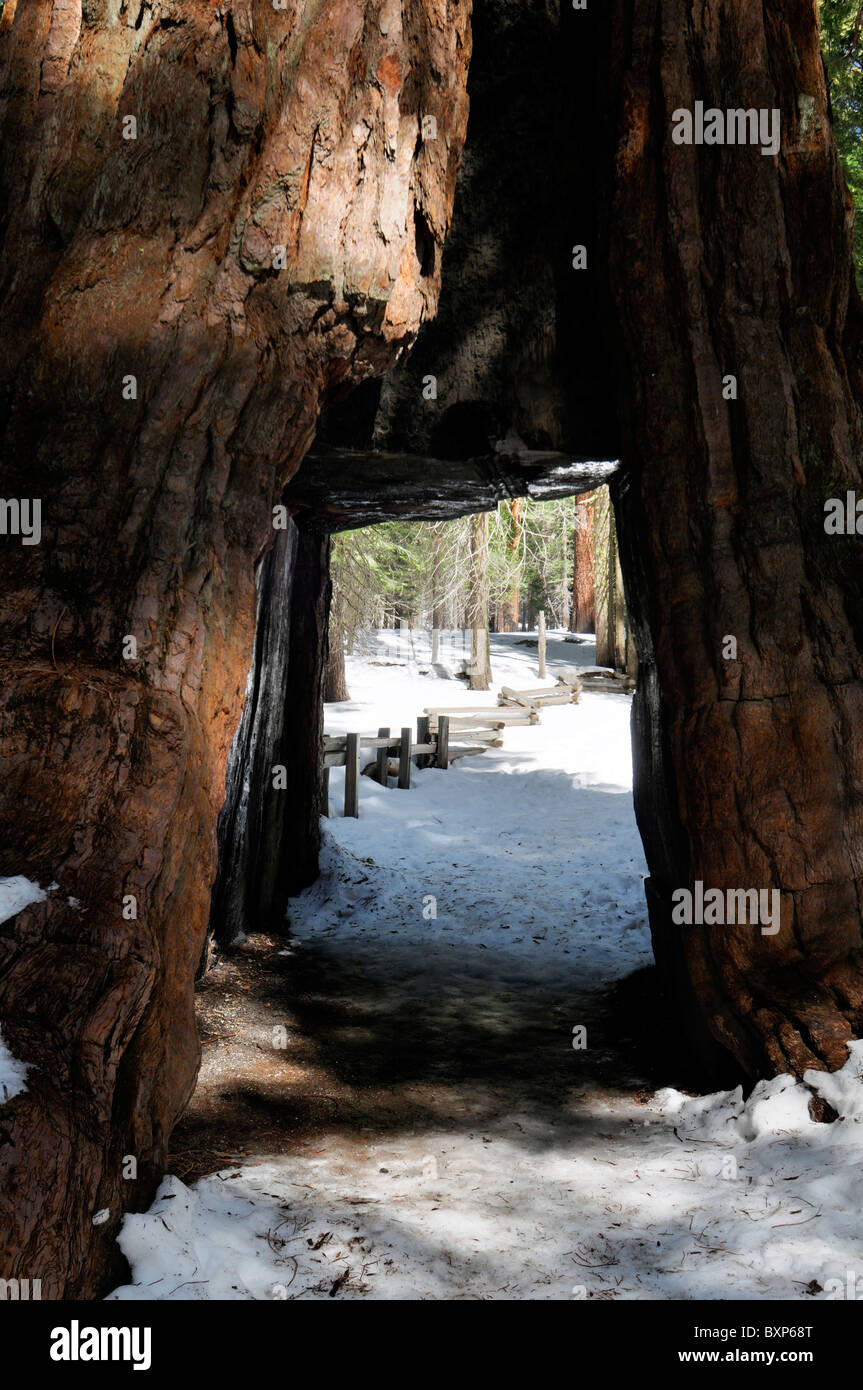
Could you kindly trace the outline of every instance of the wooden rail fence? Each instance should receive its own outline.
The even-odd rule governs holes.
[[[322,813],[329,815],[329,770],[334,767],[345,766],[344,816],[358,818],[360,775],[371,775],[383,786],[387,786],[391,775],[390,758],[397,758],[397,784],[400,789],[410,789],[413,762],[419,768],[430,766],[446,769],[459,758],[480,754],[488,748],[503,746],[498,731],[485,724],[458,729],[459,746],[450,744],[450,719],[445,715],[438,719],[433,732],[428,714],[417,719],[416,738],[410,725],[402,728],[398,737],[392,736],[389,728],[379,728],[377,736],[366,736],[355,733],[337,736],[324,735],[324,773],[322,795]],[[363,751],[373,751],[375,758],[363,768]]]
[[[538,724],[543,706],[579,702],[583,688],[627,691],[635,683],[603,667],[556,676],[556,686],[518,690],[502,685],[495,707],[459,706],[427,707],[416,723],[416,737],[410,726],[402,727],[399,737],[392,736],[389,728],[380,728],[376,737],[357,734],[324,735],[324,770],[322,794],[322,814],[329,816],[329,773],[331,768],[345,766],[344,816],[359,817],[359,790],[361,774],[372,776],[385,788],[391,776],[396,776],[399,789],[411,789],[411,766],[447,768],[458,759],[502,747],[502,732],[508,726]],[[374,752],[374,758],[363,767],[363,750]],[[392,758],[397,759],[397,768],[391,769]],[[458,740],[458,746],[451,744],[451,736]]]

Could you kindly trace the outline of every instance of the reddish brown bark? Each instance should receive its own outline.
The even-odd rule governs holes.
[[[831,133],[814,3],[724,0],[710,6],[678,0],[637,0],[614,11],[609,43],[618,86],[614,104],[616,185],[608,222],[609,265],[620,351],[625,470],[614,486],[627,581],[638,637],[641,682],[636,709],[637,805],[650,865],[653,939],[699,1029],[730,1051],[750,1073],[840,1064],[863,1022],[863,977],[860,970],[863,806],[863,594],[860,539],[824,536],[824,502],[861,486],[861,312],[851,268],[851,209]],[[757,147],[680,146],[671,140],[671,113],[695,104],[782,110],[780,157],[765,157]],[[674,926],[670,916],[670,893],[697,880],[714,888],[780,888],[782,931],[767,937],[755,926]],[[723,377],[738,378],[739,399],[723,400]],[[726,634],[737,638],[737,660],[722,656]]]
[[[570,627],[573,632],[589,632],[594,630],[595,614],[593,523],[594,494],[590,493],[580,499],[576,508],[576,518],[574,532],[573,599]]]
[[[29,548],[3,537],[0,603],[1,874],[23,874],[59,889],[0,928],[0,1018],[11,1052],[32,1065],[28,1091],[4,1106],[0,1155],[0,1276],[42,1278],[43,1297],[92,1293],[101,1284],[122,1210],[145,1199],[163,1167],[169,1131],[194,1082],[198,1054],[190,988],[206,925],[226,755],[242,704],[254,633],[254,563],[272,540],[271,507],[310,443],[321,402],[332,387],[385,370],[433,308],[466,116],[467,5],[331,0],[317,7],[179,0],[82,6],[80,0],[7,0],[2,20],[0,335],[6,347],[0,372],[5,497],[42,498],[42,544]],[[119,1174],[123,1153],[139,1161],[139,1190]],[[437,139],[420,140],[421,115],[435,115]],[[136,117],[137,139],[123,139],[124,117]],[[136,896],[137,918],[123,918],[124,896]],[[123,637],[135,636],[138,656],[124,660]],[[124,378],[137,377],[137,399],[123,398]],[[106,1207],[111,1220],[93,1228],[93,1213]]]
[[[60,885],[48,899],[0,925],[0,1014],[5,1041],[31,1068],[28,1091],[3,1107],[0,1135],[0,1277],[41,1278],[45,1296],[94,1292],[105,1274],[121,1211],[147,1199],[197,1067],[190,988],[205,929],[227,750],[238,719],[253,645],[255,564],[271,543],[270,509],[312,440],[320,404],[332,391],[386,370],[433,308],[465,119],[466,5],[329,0],[313,11],[235,0],[229,11],[206,0],[129,0],[121,7],[57,0],[6,0],[0,54],[0,336],[0,399],[5,497],[42,498],[42,544],[2,538],[0,581],[0,755],[8,775],[0,793],[0,871]],[[824,537],[823,501],[861,484],[860,308],[851,284],[849,205],[829,131],[813,3],[631,0],[608,10],[608,51],[591,58],[612,123],[608,168],[616,171],[606,239],[620,373],[625,470],[613,488],[641,671],[635,716],[638,812],[651,870],[649,894],[656,947],[701,1040],[711,1038],[752,1072],[841,1063],[846,1039],[863,1026],[860,939],[863,634],[859,540]],[[671,111],[734,94],[734,106],[781,107],[785,137],[778,161],[750,149],[684,148],[670,142]],[[303,603],[290,603],[294,670],[284,724],[309,717],[308,692],[319,694],[326,540],[304,535]],[[718,888],[780,887],[783,929],[672,927],[671,892],[698,879]],[[313,736],[294,748],[293,784],[311,789],[290,813],[314,821],[320,766]],[[482,409],[448,435],[452,458],[486,448],[491,431]],[[140,1162],[139,1187],[119,1177],[124,1153]],[[438,139],[421,142],[419,116],[434,114]],[[722,401],[722,376],[738,375],[739,400]],[[266,857],[285,831],[266,819]],[[536,274],[527,305],[555,281]],[[584,375],[575,419],[595,392]],[[737,660],[721,656],[727,634],[738,638]],[[137,140],[122,139],[124,117],[137,118]],[[600,145],[583,141],[584,174]],[[505,152],[496,102],[489,123]],[[554,233],[554,266],[567,264]],[[511,395],[503,374],[493,399]]]

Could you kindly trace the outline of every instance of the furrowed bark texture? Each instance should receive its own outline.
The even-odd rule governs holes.
[[[28,548],[6,535],[0,555],[0,754],[6,775],[0,793],[0,875],[24,874],[55,891],[0,927],[0,1020],[12,1054],[31,1064],[27,1091],[3,1106],[0,1127],[0,1277],[41,1277],[44,1297],[93,1294],[104,1284],[121,1212],[146,1201],[163,1167],[168,1134],[194,1083],[198,1058],[190,985],[204,940],[228,747],[239,719],[253,647],[256,566],[272,541],[271,508],[308,447],[326,393],[387,369],[433,310],[466,115],[469,9],[464,0],[296,0],[282,12],[259,0],[6,0],[0,40],[0,413],[4,497],[42,499],[42,543]],[[121,1155],[137,1158],[138,1184],[121,1180]],[[437,140],[420,140],[420,117],[436,116]]]
[[[255,649],[240,723],[231,746],[226,773],[226,794],[218,825],[218,872],[214,886],[209,928],[215,938],[224,945],[242,939],[249,928],[264,929],[270,925],[269,915],[262,921],[255,909],[260,894],[273,885],[261,858],[268,817],[279,812],[279,802],[285,799],[273,787],[273,769],[283,762],[285,693],[293,676],[290,668],[291,622],[299,532],[291,520],[262,560],[256,578],[258,592]]]
[[[851,270],[851,207],[832,138],[814,0],[628,1],[610,17],[615,185],[605,231],[620,364],[624,472],[612,485],[641,668],[634,723],[638,817],[651,871],[649,893],[655,948],[692,1012],[693,1028],[731,1053],[750,1074],[840,1065],[863,1022],[860,907],[863,884],[863,626],[861,538],[824,535],[824,502],[861,485],[861,308]],[[781,109],[782,153],[774,159],[752,147],[680,146],[671,141],[671,113],[701,100],[709,107]],[[698,880],[708,888],[780,888],[781,931],[768,937],[756,925],[674,926],[670,920],[671,893]],[[739,400],[723,401],[723,376],[738,376]],[[723,659],[724,637],[737,637],[737,660]]]
[[[475,9],[469,90],[471,116],[452,220],[443,258],[443,282],[438,313],[423,326],[414,351],[380,382],[331,407],[321,420],[321,441],[358,448],[373,447],[433,459],[469,459],[488,454],[491,442],[537,450],[562,450],[594,459],[616,459],[619,448],[612,365],[602,339],[602,321],[595,293],[600,277],[571,271],[573,242],[595,247],[601,146],[590,138],[597,111],[594,89],[603,23],[600,3],[576,15],[566,0],[485,0]],[[428,377],[435,377],[437,396],[428,395]]]
[[[594,630],[595,614],[594,549],[593,542],[593,511],[595,499],[593,494],[589,494],[577,504],[574,532],[573,585],[573,597],[570,626],[573,632],[588,632]]]

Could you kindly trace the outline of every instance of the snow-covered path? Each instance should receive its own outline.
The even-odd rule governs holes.
[[[423,975],[459,951],[466,972],[487,980],[509,961],[523,979],[552,981],[558,999],[603,985],[651,961],[642,884],[646,870],[631,801],[630,697],[587,692],[579,704],[544,708],[541,725],[505,728],[503,748],[457,762],[448,770],[414,772],[411,792],[383,788],[370,778],[361,778],[360,819],[342,819],[344,770],[331,772],[331,810],[321,880],[296,905],[291,924],[299,939],[333,943],[342,960],[355,953],[384,967],[403,954],[415,961],[419,949]],[[326,730],[334,733],[413,724],[425,705],[494,705],[496,695],[469,691],[451,680],[430,679],[356,661],[350,671],[351,702],[326,708]],[[536,687],[535,654],[499,637],[494,668],[496,682]],[[553,649],[582,657],[593,650],[556,642]],[[362,863],[371,860],[376,870],[362,883]],[[493,951],[495,965],[476,952]]]
[[[812,1297],[863,1264],[863,1222],[850,1215],[859,1168],[863,1060],[856,1051],[845,1077],[814,1079],[846,1121],[828,1127],[808,1119],[809,1089],[786,1078],[763,1085],[745,1105],[739,1093],[689,1100],[676,1091],[650,1097],[656,1078],[608,991],[651,961],[641,880],[645,869],[632,809],[627,696],[584,693],[581,705],[546,708],[540,726],[507,729],[503,749],[418,775],[409,793],[362,778],[360,819],[327,822],[321,879],[293,904],[284,976],[294,1004],[295,1051],[273,1052],[267,1114],[295,1090],[302,1065],[311,1066],[334,1107],[332,1118],[286,1156],[272,1158],[249,1137],[247,1162],[188,1187],[168,1178],[150,1214],[127,1217],[121,1239],[135,1281],[111,1297],[539,1299]],[[434,703],[488,704],[450,681],[365,659],[349,666],[350,703],[327,708],[327,731],[397,729]],[[532,651],[511,639],[497,639],[495,681],[535,686]],[[589,665],[591,649],[553,644],[552,658]],[[340,777],[332,775],[331,806],[341,807]],[[273,1048],[264,1027],[246,1045]]]

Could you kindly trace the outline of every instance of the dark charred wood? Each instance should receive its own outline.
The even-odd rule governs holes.
[[[395,520],[440,520],[494,509],[503,498],[520,497],[546,500],[585,493],[610,480],[617,468],[616,460],[574,459],[564,452],[521,450],[462,460],[444,460],[403,453],[345,450],[309,453],[283,496],[298,521],[333,532]]]

